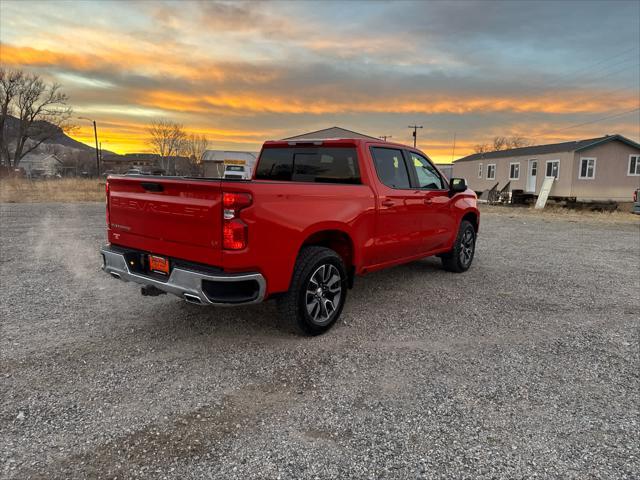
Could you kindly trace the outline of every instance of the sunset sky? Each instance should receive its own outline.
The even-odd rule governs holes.
[[[494,135],[520,134],[542,144],[616,132],[640,141],[640,1],[500,2],[262,2],[242,3],[129,1],[125,2],[33,2],[1,0],[0,7],[0,58],[4,67],[29,69],[62,84],[77,115],[97,119],[103,148],[120,153],[148,151],[146,127],[153,118],[167,118],[183,123],[186,129],[207,135],[213,148],[257,151],[264,140],[284,137],[336,125],[374,136],[391,135],[394,142],[411,143],[409,124],[425,125],[419,133],[419,146],[437,161],[451,161],[454,132],[457,139],[455,158],[470,153],[474,144],[490,142]],[[88,122],[79,121],[75,139],[92,144],[92,134]]]

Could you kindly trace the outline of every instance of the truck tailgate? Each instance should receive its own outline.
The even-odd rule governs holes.
[[[173,179],[158,177],[109,177],[108,182],[108,227],[110,243],[182,259],[207,263],[211,265],[219,265],[221,257],[222,223],[221,195],[220,180],[210,180]]]

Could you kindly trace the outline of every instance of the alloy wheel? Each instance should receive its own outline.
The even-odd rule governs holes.
[[[460,241],[460,261],[463,266],[468,266],[471,262],[473,257],[475,244],[475,237],[474,233],[470,227],[464,232]]]
[[[339,270],[333,264],[323,264],[317,268],[311,276],[308,283],[306,291],[306,305],[307,311],[313,322],[319,325],[325,324],[329,322],[340,305],[340,301],[342,294],[342,281]]]

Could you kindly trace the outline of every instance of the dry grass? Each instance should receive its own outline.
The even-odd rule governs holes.
[[[554,206],[548,206],[542,210],[536,210],[533,206],[529,207],[519,206],[505,206],[481,204],[480,207],[481,213],[507,215],[511,217],[535,217],[553,220],[561,220],[573,222],[607,223],[612,224],[640,224],[640,215],[636,215],[628,211],[600,212],[581,210],[575,210]]]
[[[0,203],[29,203],[62,202],[104,201],[105,197],[104,180],[77,178],[69,178],[46,180],[30,180],[22,178],[9,178],[0,180]]]

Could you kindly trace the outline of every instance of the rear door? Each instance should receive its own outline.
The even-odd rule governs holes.
[[[449,195],[449,190],[446,183],[438,171],[426,157],[413,151],[406,151],[407,162],[413,184],[416,188],[421,198],[420,207],[420,217],[422,236],[422,253],[428,253],[441,248],[447,245],[456,227],[450,208],[451,199]]]
[[[220,180],[171,179],[159,177],[109,177],[108,188],[109,241],[117,245],[142,250],[161,255],[215,265],[219,265],[221,260],[222,218]]]
[[[377,147],[371,147],[371,153],[378,181],[376,189],[378,194],[377,201],[378,214],[376,224],[375,245],[373,259],[375,264],[385,263],[421,254],[423,248],[422,242],[421,221],[424,198],[423,192],[417,191],[411,185],[409,173],[407,169],[403,150],[397,148]]]

